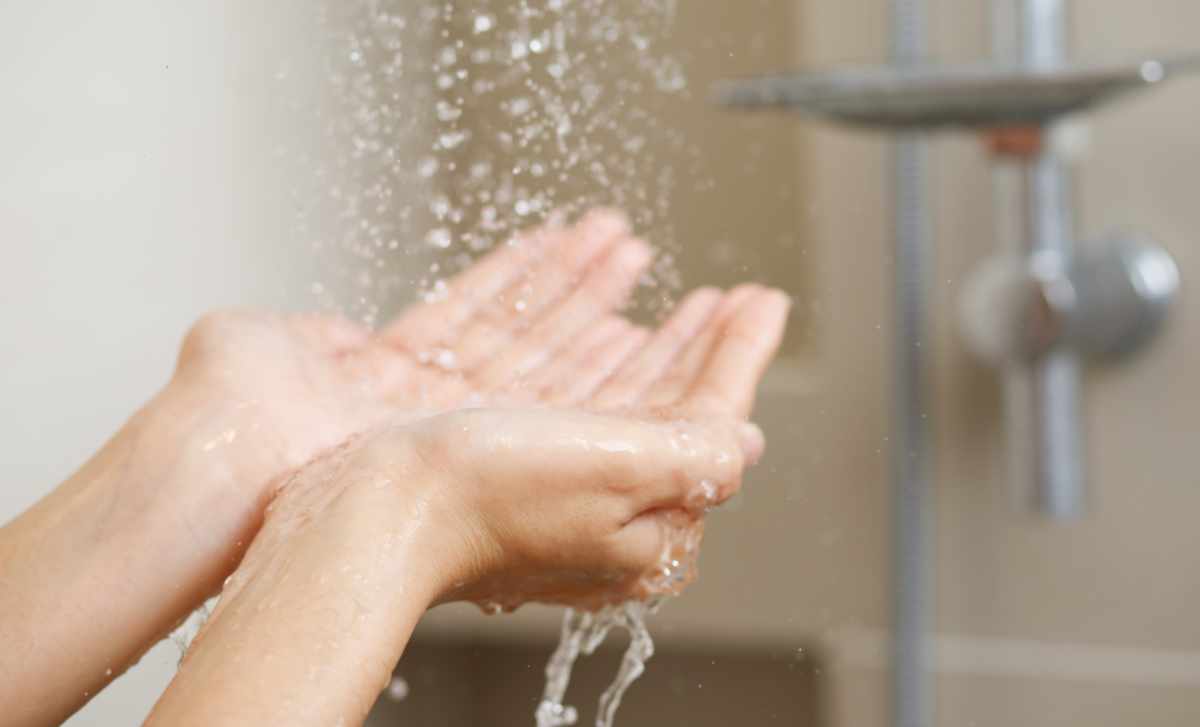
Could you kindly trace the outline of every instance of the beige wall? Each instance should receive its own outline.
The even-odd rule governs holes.
[[[969,358],[957,334],[959,296],[966,276],[996,248],[988,161],[974,138],[950,138],[935,145],[938,255],[932,300],[937,402],[930,415],[937,436],[937,640],[931,645],[939,675],[939,725],[1173,725],[1200,718],[1200,629],[1192,615],[1200,596],[1200,581],[1194,575],[1200,538],[1191,524],[1200,496],[1187,454],[1200,429],[1200,412],[1188,406],[1191,364],[1199,344],[1194,300],[1186,295],[1166,340],[1127,368],[1091,372],[1088,390],[1088,451],[1095,511],[1084,523],[1055,527],[1016,507],[1006,479],[998,378]],[[668,641],[739,644],[824,642],[829,659],[828,714],[833,724],[865,726],[887,724],[888,529],[888,380],[891,333],[888,199],[883,180],[887,147],[877,138],[799,123],[805,183],[797,198],[808,282],[801,299],[812,306],[813,348],[777,366],[760,410],[774,447],[740,511],[717,515],[706,545],[703,579],[658,619],[657,633]],[[1134,226],[1156,235],[1172,249],[1189,280],[1197,274],[1188,232],[1200,225],[1190,199],[1200,146],[1194,135],[1196,82],[1184,82],[1100,116],[1088,127],[1093,149],[1081,166],[1079,195],[1083,236]],[[1075,34],[1079,53],[1093,56],[1194,44],[1188,37],[1200,13],[1193,3],[1157,0],[1144,4],[1080,2]],[[885,3],[810,3],[801,4],[798,56],[809,65],[879,60],[886,49]],[[936,42],[945,58],[978,59],[988,54],[987,17],[983,3],[935,2]],[[551,622],[549,616],[530,615],[506,625],[515,632]],[[501,627],[475,626],[494,638]]]
[[[192,319],[215,306],[305,302],[310,252],[291,243],[284,177],[270,154],[282,133],[271,105],[272,59],[281,53],[280,39],[295,40],[287,24],[269,14],[286,4],[138,0],[100,4],[47,0],[7,0],[0,4],[0,85],[6,92],[0,122],[0,451],[0,521],[8,521],[79,466],[170,374],[178,342]],[[68,724],[104,726],[138,724],[173,673],[177,654],[173,646],[159,646]]]
[[[955,333],[963,280],[994,248],[988,163],[977,141],[961,137],[937,144],[938,261],[932,310],[939,330],[935,352],[937,370],[938,606],[939,724],[1028,725],[1182,724],[1200,718],[1200,628],[1193,616],[1200,590],[1196,572],[1198,537],[1192,524],[1200,496],[1189,454],[1200,431],[1200,412],[1191,406],[1190,375],[1199,344],[1195,300],[1186,295],[1167,339],[1128,368],[1094,372],[1089,379],[1086,426],[1095,511],[1084,523],[1054,527],[1015,507],[1003,471],[1004,449],[998,380],[968,357]],[[1114,228],[1137,228],[1154,234],[1174,252],[1189,280],[1197,275],[1190,234],[1200,223],[1190,199],[1200,147],[1194,132],[1196,82],[1185,82],[1100,116],[1090,125],[1092,146],[1080,176],[1081,234],[1094,237]],[[1077,2],[1076,43],[1080,55],[1110,57],[1150,49],[1195,47],[1190,29],[1200,18],[1196,3],[1174,1],[1130,2]],[[839,634],[843,657],[838,703],[844,725],[883,724],[883,634]],[[822,21],[815,57],[845,56],[852,45],[877,58],[883,53],[882,32],[863,33],[855,12],[883,13],[882,2],[858,11],[810,1],[810,33],[818,16]],[[983,3],[936,3],[939,51],[946,57],[976,58],[987,52],[987,28]],[[831,135],[817,146],[828,165],[817,177],[832,184],[829,194],[856,195],[853,179],[879,176],[881,158],[866,158],[871,141],[859,149],[853,171],[847,170],[843,136]],[[854,236],[865,248],[886,250],[885,208],[868,221],[836,219],[820,233],[832,245]],[[880,309],[862,314],[850,327],[887,312],[886,299],[871,298]],[[877,551],[874,563],[883,568],[886,554]]]
[[[6,282],[0,290],[0,400],[9,416],[0,421],[0,520],[14,515],[77,465],[168,374],[178,334],[200,310],[227,303],[306,302],[313,254],[291,237],[282,167],[260,160],[282,129],[263,70],[279,50],[265,41],[298,37],[280,23],[291,11],[273,4],[136,2],[88,12],[73,3],[16,1],[0,6],[0,41],[12,60],[0,67],[11,105],[0,128],[0,206]],[[798,62],[820,65],[881,58],[886,30],[883,2],[825,2],[697,3],[682,3],[678,46],[721,49],[692,57],[692,97],[665,109],[699,145],[724,196],[684,189],[671,214],[688,284],[771,275],[798,296],[801,314],[787,360],[771,375],[761,412],[774,446],[740,506],[715,516],[699,585],[656,620],[655,631],[667,645],[736,649],[825,645],[828,714],[836,725],[882,725],[886,711],[882,648],[888,617],[887,379],[891,329],[883,142],[787,119],[709,116],[704,101],[705,80]],[[1093,519],[1069,528],[1052,528],[1008,506],[995,378],[969,360],[953,331],[962,279],[993,247],[987,163],[975,142],[959,138],[938,144],[939,258],[935,300],[938,368],[939,612],[942,725],[1184,725],[1200,716],[1196,571],[1198,481],[1186,457],[1200,429],[1200,413],[1188,407],[1191,364],[1198,352],[1197,304],[1188,296],[1166,341],[1130,369],[1099,373],[1090,379],[1088,424],[1097,509]],[[1188,280],[1200,275],[1190,236],[1200,225],[1190,182],[1200,165],[1193,81],[1101,117],[1079,187],[1085,234],[1133,225],[1158,235],[1176,254]],[[1079,51],[1097,54],[1194,44],[1200,9],[1192,0],[1080,0]],[[160,647],[71,724],[123,724],[138,721],[172,671],[173,652]],[[522,640],[554,631],[555,613],[535,609],[503,623],[452,612],[434,614],[424,632]],[[937,38],[947,56],[972,59],[986,52],[983,4],[940,1]]]

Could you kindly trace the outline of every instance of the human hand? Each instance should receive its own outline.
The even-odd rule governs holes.
[[[708,511],[738,492],[744,469],[761,455],[764,441],[757,427],[731,418],[698,422],[659,416],[640,418],[544,408],[540,409],[465,410],[380,428],[309,464],[286,482],[267,510],[264,526],[223,592],[222,600],[236,600],[241,588],[263,579],[272,580],[280,562],[313,575],[334,567],[368,579],[381,568],[388,578],[406,576],[410,586],[438,601],[466,600],[511,609],[530,601],[596,608],[609,603],[664,594],[680,585],[661,576],[675,543],[683,539]],[[419,545],[408,552],[421,562],[396,564],[396,572],[383,562],[387,549],[403,542]],[[329,561],[297,563],[300,551]]]
[[[150,429],[161,430],[154,456],[170,458],[172,495],[198,544],[222,565],[207,575],[207,589],[213,589],[238,554],[237,545],[250,541],[277,478],[353,435],[408,412],[432,412],[513,401],[524,376],[535,374],[588,329],[606,330],[604,362],[616,366],[648,337],[612,313],[625,302],[652,257],[646,244],[632,237],[623,217],[611,212],[595,212],[573,227],[548,226],[503,246],[448,283],[436,297],[413,306],[378,335],[345,319],[329,316],[287,317],[247,312],[216,313],[199,322],[186,339],[173,381],[150,409]],[[558,376],[567,377],[580,366],[554,366]],[[587,361],[594,376],[598,362]]]
[[[734,420],[696,422],[620,417],[544,408],[520,410],[469,410],[379,428],[317,459],[291,477],[270,505],[262,528],[223,591],[219,603],[147,723],[176,725],[244,723],[329,724],[362,722],[424,611],[435,602],[467,598],[513,607],[530,600],[594,607],[647,594],[678,520],[691,521],[738,489],[744,464],[762,449],[761,434],[753,426]]]
[[[107,602],[103,634],[87,619],[64,615],[50,640],[74,654],[68,675],[54,649],[30,650],[19,657],[28,678],[10,684],[12,693],[29,695],[30,714],[61,720],[104,685],[205,598],[216,592],[262,524],[263,512],[282,477],[351,436],[389,422],[467,406],[548,405],[610,411],[646,410],[688,419],[721,420],[746,416],[758,378],[778,344],[787,307],[782,295],[751,286],[729,293],[700,290],[654,335],[614,316],[649,260],[645,245],[633,239],[619,218],[600,213],[571,228],[552,227],[496,251],[448,284],[442,296],[416,306],[379,334],[334,317],[286,317],[231,312],[206,318],[188,336],[172,383],[83,468],[35,508],[4,530],[14,553],[39,551],[38,567],[27,569],[21,608],[39,614],[97,593],[121,593]],[[465,580],[460,597],[489,598],[488,585],[482,576],[474,585]],[[45,571],[71,575],[68,582],[44,578]],[[29,621],[6,620],[18,634]]]
[[[646,244],[632,237],[622,216],[597,211],[573,227],[547,226],[497,250],[445,285],[436,297],[413,306],[378,334],[341,318],[325,316],[282,317],[249,312],[212,315],[194,328],[183,347],[177,373],[154,412],[168,434],[156,451],[181,459],[183,491],[174,493],[190,531],[205,539],[200,549],[213,554],[205,588],[215,588],[253,534],[277,478],[352,435],[407,413],[448,411],[462,406],[547,405],[619,412],[637,407],[669,408],[693,416],[748,416],[757,382],[780,340],[787,304],[782,294],[747,285],[724,296],[713,289],[701,289],[684,300],[673,317],[654,335],[615,315],[651,259]]]
[[[760,379],[782,336],[788,305],[783,295],[749,285],[724,296],[705,290],[692,295],[666,325],[607,376],[588,374],[598,359],[580,356],[578,367],[563,361],[526,380],[522,393],[539,401],[559,404],[561,408],[458,412],[401,426],[402,437],[376,435],[366,449],[377,471],[396,470],[387,481],[442,482],[434,491],[454,494],[457,516],[446,516],[443,531],[452,539],[428,552],[473,552],[475,565],[464,569],[447,562],[437,572],[459,574],[449,590],[440,589],[438,599],[463,599],[510,608],[525,600],[583,603],[679,591],[691,578],[705,510],[724,501],[736,488],[744,462],[760,457],[763,443],[755,428],[737,428],[749,412]],[[342,476],[319,462],[283,489],[273,508],[296,500],[311,481],[328,488]],[[596,492],[598,485],[619,488],[622,481],[632,502],[645,504],[631,488],[655,493],[647,508],[614,512]],[[679,456],[703,459],[706,451],[715,458],[712,478],[681,466]],[[698,440],[687,444],[698,421],[711,422],[717,434],[701,429]],[[648,451],[659,457],[657,469],[643,461]],[[578,542],[556,534],[556,527],[579,536]],[[728,444],[731,431],[740,446],[735,456]],[[427,465],[420,473],[410,470],[412,460]],[[336,486],[320,497],[335,497]],[[575,378],[559,378],[561,372],[572,372]]]

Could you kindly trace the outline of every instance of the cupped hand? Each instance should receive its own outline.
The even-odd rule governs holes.
[[[433,502],[439,540],[422,551],[445,555],[439,566],[438,600],[467,600],[509,609],[529,600],[595,607],[616,600],[676,592],[689,582],[704,513],[736,492],[743,467],[762,455],[763,439],[755,427],[745,424],[760,380],[782,337],[789,302],[782,294],[747,285],[725,296],[705,290],[692,294],[652,337],[629,328],[637,343],[623,356],[606,359],[594,350],[565,357],[526,376],[519,387],[502,388],[504,401],[531,399],[540,406],[498,410],[464,410],[391,426],[308,467],[281,490],[254,549],[268,550],[296,529],[271,523],[318,523],[327,504],[342,508],[362,497],[387,501],[366,511],[381,514],[376,537],[361,526],[345,530],[348,539],[364,546],[394,540],[400,523],[423,523]],[[410,482],[438,495],[431,501],[402,485]],[[347,485],[360,496],[345,498],[341,494]],[[355,463],[349,476],[344,471],[348,459]]]
[[[647,244],[632,237],[623,217],[613,212],[595,212],[571,228],[552,224],[501,246],[378,334],[337,316],[281,316],[250,312],[228,312],[209,315],[194,327],[184,342],[175,376],[153,409],[153,427],[167,432],[166,444],[153,448],[175,459],[184,487],[171,492],[196,519],[187,526],[216,544],[248,542],[279,477],[346,439],[405,413],[441,411],[500,402],[528,375],[535,374],[586,329],[599,327],[614,334],[610,361],[635,349],[645,336],[612,314],[625,302],[652,258]]]
[[[235,714],[239,723],[296,724],[359,723],[364,718],[426,609],[433,603],[465,598],[511,608],[532,600],[595,608],[612,602],[650,595],[677,522],[700,519],[702,510],[730,496],[739,487],[744,465],[763,447],[759,430],[736,419],[711,419],[700,423],[661,418],[635,418],[544,408],[512,410],[465,410],[383,427],[355,438],[304,467],[287,480],[267,510],[264,523],[148,724],[224,724]]]
[[[507,243],[450,281],[378,333],[332,315],[290,317],[234,312],[207,316],[187,337],[159,419],[188,450],[174,455],[188,463],[183,513],[198,513],[188,529],[204,534],[219,552],[236,552],[235,544],[248,542],[280,477],[351,436],[408,413],[449,411],[461,407],[530,404],[612,411],[658,407],[698,416],[747,416],[759,378],[779,344],[788,305],[782,294],[747,285],[726,295],[708,288],[689,295],[660,330],[652,334],[616,316],[652,259],[647,244],[633,237],[622,215],[599,210],[572,227],[548,226]]]
[[[365,574],[378,573],[387,543],[417,543],[425,591],[436,601],[467,600],[508,610],[532,601],[596,608],[609,603],[659,594],[676,586],[662,578],[663,567],[670,569],[672,545],[690,532],[708,511],[738,492],[744,469],[762,452],[762,435],[755,426],[730,418],[700,422],[653,416],[640,418],[544,408],[536,409],[464,410],[378,429],[311,463],[287,481],[269,507],[264,526],[222,597],[233,600],[245,584],[274,576],[283,562],[298,572],[321,573],[335,566]],[[398,563],[382,579],[420,585],[412,563]]]

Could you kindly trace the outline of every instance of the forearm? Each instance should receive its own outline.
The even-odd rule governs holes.
[[[15,521],[0,529],[0,678],[0,703],[7,705],[6,724],[23,725],[58,724],[133,663],[219,585],[224,576],[235,564],[227,534],[193,530],[201,519],[189,492],[178,486],[187,457],[159,446],[166,430],[190,422],[166,419],[154,405],[139,414],[73,477]]]
[[[348,516],[327,514],[306,526],[302,535],[277,536],[269,525],[230,581],[215,612],[189,652],[176,677],[153,712],[148,724],[213,726],[277,724],[306,725],[361,724],[387,682],[419,619],[438,593],[431,540],[420,537],[419,517],[406,517],[387,505],[360,509]]]

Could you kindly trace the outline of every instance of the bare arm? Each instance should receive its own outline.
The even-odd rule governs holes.
[[[502,247],[449,283],[446,295],[413,307],[378,335],[341,318],[316,316],[285,317],[243,311],[208,316],[188,334],[172,382],[79,472],[19,519],[0,529],[0,704],[7,705],[6,725],[57,725],[133,662],[221,585],[253,538],[276,479],[356,433],[415,410],[442,410],[505,399],[529,360],[549,355],[582,328],[603,324],[611,348],[628,356],[647,338],[613,315],[648,262],[645,244],[634,239],[620,216],[597,212],[574,227],[548,227]],[[596,362],[577,361],[546,381],[598,380]],[[491,298],[519,288],[527,311],[506,307],[507,319],[490,309]],[[461,369],[449,370],[430,361],[432,351],[454,350]],[[553,321],[527,337],[526,313]],[[592,305],[580,308],[581,290]]]
[[[688,298],[664,328],[652,336],[613,315],[648,262],[640,244],[614,216],[600,214],[572,228],[550,228],[519,244],[504,246],[448,284],[447,295],[416,306],[377,336],[343,319],[235,313],[208,317],[189,334],[172,383],[69,481],[16,521],[0,529],[0,643],[13,647],[0,650],[0,704],[15,705],[4,717],[13,725],[58,724],[130,665],[207,597],[216,594],[261,526],[264,508],[280,478],[351,436],[408,412],[514,402],[616,409],[643,404],[746,416],[756,384],[780,337],[787,304],[778,293],[746,287],[724,296],[707,289]],[[448,352],[456,363],[448,368],[437,354]]]
[[[463,598],[514,604],[524,600],[590,605],[656,594],[662,582],[655,579],[674,541],[699,525],[707,508],[735,494],[747,458],[761,452],[761,436],[753,427],[732,422],[698,425],[541,410],[464,412],[384,431],[311,466],[286,485],[268,513],[265,526],[231,580],[217,607],[148,724],[213,726],[251,724],[360,725],[382,689],[423,611],[439,600]]]
[[[22,517],[0,529],[0,639],[0,701],[6,705],[6,725],[58,725],[161,638],[206,595],[218,589],[224,571],[236,564],[234,545],[248,522],[205,522],[201,514],[210,504],[173,485],[197,464],[171,444],[169,432],[182,420],[166,416],[170,405],[162,399],[141,412],[82,469]]]

